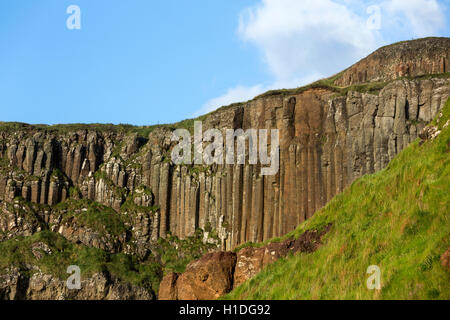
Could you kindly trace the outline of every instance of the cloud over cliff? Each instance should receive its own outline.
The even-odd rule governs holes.
[[[239,18],[238,33],[243,42],[256,46],[259,50],[264,63],[272,76],[272,81],[268,84],[256,84],[248,86],[240,86],[228,89],[224,94],[208,101],[198,113],[209,112],[223,105],[247,100],[269,89],[295,87],[332,75],[365,56],[379,47],[388,43],[413,38],[437,35],[445,26],[444,5],[442,1],[432,0],[395,0],[373,1],[337,0],[263,0],[258,4],[242,11]]]

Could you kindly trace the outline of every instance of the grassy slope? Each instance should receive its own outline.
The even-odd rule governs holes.
[[[450,125],[441,134],[436,140],[419,146],[419,141],[415,142],[395,158],[386,169],[373,175],[365,176],[358,180],[342,194],[335,197],[326,207],[315,214],[313,218],[298,227],[293,235],[298,236],[306,230],[318,228],[332,221],[333,227],[324,240],[324,245],[313,254],[301,254],[280,260],[230,293],[225,299],[450,299],[450,273],[440,265],[440,257],[450,245]],[[378,265],[381,269],[382,290],[367,290],[366,282],[369,275],[365,273],[370,265]],[[439,122],[440,129],[450,117],[450,99],[444,110],[444,115]]]

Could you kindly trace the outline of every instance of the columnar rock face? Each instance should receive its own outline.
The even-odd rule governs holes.
[[[170,140],[173,129],[169,126],[157,128],[145,137],[123,131],[105,131],[89,129],[64,131],[23,125],[13,131],[0,129],[0,201],[10,203],[19,195],[29,202],[53,206],[72,198],[82,198],[98,202],[131,217],[134,238],[137,243],[145,244],[171,233],[182,238],[191,235],[199,228],[219,236],[223,249],[229,249],[248,241],[262,241],[288,233],[305,220],[358,177],[384,168],[397,153],[418,137],[418,133],[440,110],[450,95],[450,76],[442,72],[448,71],[449,39],[425,39],[382,49],[344,72],[334,83],[342,86],[356,83],[381,80],[387,82],[379,92],[366,93],[350,90],[344,94],[327,87],[269,93],[247,102],[220,109],[204,118],[203,129],[280,129],[280,169],[275,176],[260,176],[261,164],[221,164],[208,166],[174,165],[171,159],[171,150],[175,143]],[[39,229],[41,222],[48,223],[52,218],[37,221],[27,220],[22,226],[5,208],[0,215],[0,230],[4,233],[31,234]],[[397,61],[410,66],[402,76],[442,73],[439,77],[396,79]],[[70,233],[74,240],[103,246],[101,239],[81,239],[78,231],[71,228]],[[126,210],[131,202],[139,208],[152,207],[157,212],[150,214],[144,210]],[[105,248],[113,252],[123,250],[120,242]],[[365,70],[363,76],[359,77],[361,70]]]

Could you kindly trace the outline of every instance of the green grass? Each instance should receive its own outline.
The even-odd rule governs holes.
[[[6,273],[6,268],[16,267],[20,269],[22,274],[31,274],[37,271],[28,269],[27,265],[37,266],[43,272],[47,274],[51,274],[61,279],[65,279],[69,276],[66,272],[69,265],[78,265],[81,271],[82,279],[88,278],[96,273],[106,271],[124,281],[137,285],[148,287],[157,288],[161,279],[162,271],[160,264],[155,259],[148,259],[145,261],[140,261],[135,257],[130,256],[123,254],[111,254],[95,248],[90,248],[80,244],[75,244],[70,242],[58,234],[46,230],[29,237],[20,237],[0,243],[0,274]],[[32,244],[43,241],[51,250],[52,254],[44,254],[42,258],[38,260],[33,256],[31,248]]]
[[[194,119],[187,119],[176,123],[168,124],[159,124],[144,126],[136,126],[128,124],[102,124],[98,123],[92,124],[83,124],[79,123],[69,124],[57,124],[53,125],[39,124],[29,124],[18,122],[4,122],[0,121],[0,132],[6,132],[27,131],[31,132],[42,131],[50,132],[60,134],[64,134],[73,132],[86,130],[87,131],[106,132],[125,135],[135,133],[142,138],[148,138],[149,134],[158,128],[181,129],[187,129],[193,133],[194,121],[201,121],[205,119],[205,116],[201,116]]]
[[[450,127],[446,127],[435,141],[428,141],[421,145],[416,141],[397,156],[387,168],[375,174],[360,178],[307,221],[299,226],[296,231],[286,236],[299,236],[306,230],[317,229],[326,224],[333,223],[332,230],[324,237],[324,245],[312,254],[299,254],[278,261],[227,295],[224,299],[450,299],[450,273],[440,265],[440,257],[450,245],[450,155]],[[378,265],[381,269],[382,290],[370,290],[366,288],[367,268],[371,265]],[[444,109],[439,125],[440,129],[450,117],[450,99]]]
[[[103,234],[105,233],[114,236],[118,236],[126,232],[127,230],[121,216],[111,208],[100,204],[96,202],[85,199],[81,200],[76,200],[70,199],[55,206],[57,212],[66,211],[63,215],[63,222],[68,219],[74,217],[78,223],[86,227]],[[75,210],[79,210],[79,213],[75,213]],[[82,209],[86,209],[86,211],[80,210]]]
[[[0,130],[2,131],[37,130],[45,130],[51,132],[61,133],[65,133],[84,130],[89,130],[101,132],[105,132],[126,133],[136,129],[136,127],[126,124],[121,124],[117,125],[111,124],[82,124],[78,123],[70,124],[60,124],[52,125],[38,124],[32,125],[24,123],[18,122],[0,122]]]
[[[121,205],[120,210],[121,213],[129,213],[127,214],[134,213],[142,213],[155,214],[160,208],[161,207],[157,205],[148,207],[149,206],[142,206],[136,205],[133,199],[133,198],[129,199],[128,199]]]
[[[200,229],[192,236],[182,240],[174,236],[169,235],[166,239],[161,239],[151,245],[151,253],[143,257],[121,253],[114,254],[80,244],[71,242],[59,234],[49,231],[47,225],[38,219],[37,212],[44,211],[47,207],[43,205],[32,204],[20,198],[15,199],[21,205],[14,209],[14,204],[9,204],[9,209],[22,218],[34,224],[39,224],[43,231],[27,237],[16,237],[6,241],[0,242],[0,275],[8,273],[8,269],[12,267],[19,268],[24,275],[30,275],[38,271],[29,266],[36,266],[46,274],[51,274],[61,279],[67,279],[68,275],[66,271],[69,265],[78,265],[81,270],[83,279],[87,278],[98,272],[107,272],[123,281],[152,289],[157,292],[164,272],[183,272],[187,264],[191,261],[199,258],[209,250],[214,249],[215,245],[203,243],[203,233]],[[78,200],[70,199],[55,206],[54,214],[62,214],[62,222],[67,219],[75,218],[77,224],[84,226],[102,234],[108,234],[115,237],[130,231],[126,224],[129,215],[123,215],[106,206],[86,199]],[[122,207],[120,211],[153,213],[159,208],[155,207],[141,207],[134,204],[132,196]],[[32,255],[32,245],[38,242],[44,242],[51,250],[52,254],[44,254],[40,261]],[[151,190],[143,187],[143,192],[149,194]],[[0,234],[1,239],[7,234]],[[130,241],[126,243],[132,245]]]
[[[72,243],[60,235],[47,230],[45,230],[28,237],[18,237],[0,243],[0,275],[8,273],[8,269],[14,267],[20,269],[22,274],[30,276],[38,270],[28,268],[35,265],[44,273],[51,274],[60,279],[67,279],[68,275],[66,271],[68,266],[75,265],[80,267],[82,279],[86,279],[99,272],[107,272],[123,281],[136,285],[151,288],[157,293],[164,271],[183,272],[187,264],[191,261],[199,258],[214,246],[208,244],[203,244],[200,230],[194,235],[183,240],[170,236],[166,239],[159,239],[158,243],[154,245],[154,253],[145,258],[141,259],[136,256],[128,255],[122,253],[112,254],[96,248],[91,248],[81,244]],[[44,254],[40,260],[36,259],[32,253],[32,245],[39,242],[45,243],[51,250],[51,254]]]
[[[160,238],[155,246],[155,252],[160,258],[161,264],[163,265],[165,273],[172,272],[183,273],[186,267],[189,262],[200,258],[211,249],[218,249],[214,244],[203,243],[203,233],[199,228],[195,233],[195,234],[185,239],[181,240],[176,237],[169,234],[166,238]]]

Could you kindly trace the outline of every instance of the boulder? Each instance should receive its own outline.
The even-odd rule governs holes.
[[[177,295],[179,300],[209,300],[216,299],[232,290],[233,284],[233,274],[236,263],[236,254],[232,252],[216,252],[205,255],[199,260],[192,262],[187,266],[186,271],[177,279]]]
[[[179,276],[179,274],[172,272],[164,276],[160,284],[158,296],[158,300],[177,300],[177,290],[176,283]]]

